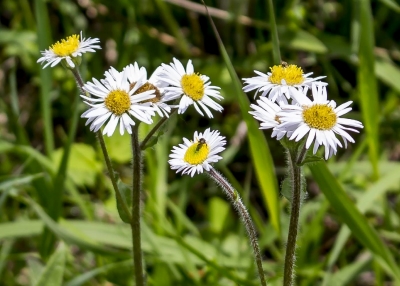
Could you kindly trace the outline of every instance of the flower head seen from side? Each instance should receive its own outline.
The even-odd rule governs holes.
[[[328,84],[317,80],[324,78],[324,76],[313,78],[308,77],[313,74],[311,73],[304,74],[302,69],[296,65],[283,63],[280,65],[276,65],[270,68],[270,72],[266,74],[256,70],[254,71],[258,76],[243,79],[246,86],[242,89],[246,92],[256,90],[255,96],[261,92],[261,96],[268,96],[271,101],[282,101],[290,98],[294,90],[300,89],[304,89],[306,90],[311,87],[311,84],[325,86]]]
[[[203,111],[206,113],[209,118],[214,118],[209,108],[220,112],[224,109],[220,104],[216,103],[213,99],[221,100],[223,98],[218,91],[219,87],[210,85],[209,77],[194,72],[194,68],[191,60],[189,60],[185,69],[181,62],[174,58],[173,61],[170,65],[162,64],[163,72],[159,74],[159,79],[171,85],[170,87],[166,87],[167,95],[171,100],[181,97],[178,110],[178,114],[184,113],[190,105],[194,106],[198,113],[204,116]]]
[[[182,172],[182,174],[187,174],[193,177],[195,173],[202,174],[204,170],[209,171],[211,167],[210,163],[215,163],[223,158],[217,154],[225,150],[224,146],[226,143],[225,137],[221,136],[218,130],[210,131],[209,127],[204,133],[198,133],[197,130],[194,134],[193,141],[183,138],[184,143],[179,145],[178,147],[174,146],[169,157],[172,158],[168,161],[172,170],[176,170],[177,173]]]
[[[281,122],[279,118],[278,114],[282,109],[279,105],[273,102],[265,97],[261,97],[257,102],[257,104],[251,104],[250,106],[253,110],[248,112],[257,120],[262,122],[260,124],[260,129],[273,129],[271,137],[275,137],[279,140],[282,139],[285,134],[291,135],[292,132],[284,129],[279,129],[278,127]],[[284,103],[279,103],[282,104]]]
[[[133,88],[141,78],[146,82],[139,89],[139,91],[151,90],[155,90],[155,97],[154,97],[143,102],[148,102],[155,110],[159,115],[161,117],[169,117],[169,113],[171,112],[171,106],[165,103],[176,98],[169,95],[165,92],[165,87],[169,86],[169,84],[163,81],[159,80],[159,75],[163,68],[158,67],[150,77],[151,78],[147,79],[147,72],[145,68],[140,67],[136,62],[127,66],[123,69],[127,71],[127,77],[131,88]]]
[[[346,149],[347,147],[347,141],[353,143],[355,142],[347,131],[360,132],[356,128],[363,128],[362,123],[356,120],[344,118],[340,117],[353,109],[350,106],[352,101],[337,106],[334,100],[327,100],[327,96],[326,87],[312,85],[313,102],[303,93],[299,91],[295,92],[293,96],[299,105],[292,105],[282,106],[282,111],[278,115],[282,123],[276,128],[288,128],[294,131],[288,139],[298,141],[308,134],[305,146],[308,149],[314,141],[313,153],[315,154],[319,146],[324,145],[325,149],[325,159],[327,159],[337,152],[337,146],[342,147],[341,143],[336,136],[336,134],[342,137]]]
[[[86,126],[91,122],[90,130],[96,132],[108,121],[102,133],[112,136],[119,122],[120,135],[123,135],[125,130],[130,134],[133,132],[131,126],[135,125],[135,121],[131,117],[148,124],[152,124],[151,116],[154,116],[154,109],[147,103],[140,103],[155,97],[154,90],[149,90],[141,92],[139,89],[146,82],[141,78],[132,89],[127,79],[126,71],[120,72],[111,67],[105,74],[105,79],[99,81],[93,77],[93,82],[88,82],[82,87],[94,97],[81,96],[91,108],[84,112],[80,117],[87,118]]]
[[[81,31],[80,35],[75,34],[59,41],[51,46],[49,49],[41,52],[42,56],[37,62],[39,63],[43,63],[47,62],[43,68],[49,66],[53,67],[65,59],[66,64],[71,68],[75,68],[75,67],[78,62],[76,58],[82,56],[83,53],[90,52],[95,52],[95,49],[101,49],[100,45],[96,45],[101,41],[97,38],[90,38],[84,39]]]

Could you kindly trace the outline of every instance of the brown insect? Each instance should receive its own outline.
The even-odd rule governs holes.
[[[195,151],[198,152],[205,143],[206,145],[206,140],[204,138],[200,138],[198,142],[198,144]]]

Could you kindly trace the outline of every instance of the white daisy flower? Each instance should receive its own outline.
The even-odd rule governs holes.
[[[226,149],[224,146],[226,143],[225,137],[221,136],[218,130],[212,131],[211,132],[209,127],[204,133],[195,132],[194,135],[193,142],[183,137],[184,144],[179,144],[179,147],[174,146],[172,152],[168,157],[172,158],[168,161],[172,170],[177,170],[176,173],[182,172],[182,174],[187,174],[193,177],[196,172],[200,175],[204,170],[208,171],[213,167],[209,164],[217,162],[223,157],[216,155]]]
[[[182,95],[179,105],[178,114],[184,113],[190,105],[193,105],[200,115],[205,116],[200,108],[202,108],[209,118],[214,118],[209,108],[220,112],[224,109],[220,104],[216,103],[213,98],[220,100],[223,99],[218,90],[220,88],[216,86],[210,86],[209,77],[195,73],[191,60],[189,60],[185,69],[181,63],[181,62],[174,58],[174,62],[169,65],[162,64],[164,71],[159,75],[159,79],[171,85],[171,86],[165,88],[167,95],[172,99],[178,98]]]
[[[321,79],[326,77],[322,76],[314,78],[310,78],[311,73],[304,74],[302,69],[296,65],[288,65],[284,63],[281,65],[276,65],[269,69],[272,70],[266,74],[256,70],[254,72],[259,75],[251,78],[243,78],[245,84],[247,84],[243,89],[245,93],[256,89],[255,98],[260,91],[263,97],[267,95],[271,101],[282,101],[290,98],[293,91],[298,89],[306,93],[313,83],[314,84],[324,86],[328,84],[317,80]]]
[[[68,66],[75,69],[75,65],[78,63],[75,58],[87,52],[95,52],[95,49],[101,49],[101,46],[95,45],[101,41],[97,38],[91,39],[92,38],[84,39],[81,31],[80,36],[75,34],[59,41],[51,46],[49,49],[41,52],[42,56],[37,62],[42,63],[47,62],[43,68],[45,68],[50,65],[53,67],[59,63],[63,60],[65,60]]]
[[[255,119],[261,121],[260,125],[260,129],[273,129],[271,137],[275,137],[279,140],[283,138],[287,132],[289,137],[293,131],[288,131],[284,129],[280,129],[276,127],[281,123],[278,114],[282,109],[280,106],[282,102],[278,105],[265,97],[262,97],[257,101],[258,105],[252,104],[249,106],[255,111],[249,111],[250,115],[251,113]]]
[[[341,143],[338,139],[335,134],[340,134],[347,149],[347,141],[354,143],[354,140],[346,131],[360,132],[356,128],[363,128],[362,123],[356,120],[339,117],[352,110],[351,106],[352,100],[337,107],[335,101],[331,100],[327,100],[327,96],[326,87],[320,86],[312,85],[313,102],[299,90],[292,94],[293,98],[300,104],[282,106],[282,111],[278,113],[279,118],[282,123],[277,128],[289,130],[294,130],[289,139],[299,141],[308,133],[308,137],[305,146],[308,149],[314,140],[313,154],[315,154],[320,145],[324,145],[325,149],[325,159],[327,159],[337,152],[337,146],[342,147]]]
[[[154,110],[149,103],[140,103],[155,97],[154,90],[149,90],[142,92],[139,90],[146,81],[140,78],[132,89],[127,79],[127,75],[126,71],[120,72],[111,67],[105,74],[105,79],[102,79],[101,82],[94,78],[93,82],[87,82],[82,88],[95,97],[88,97],[82,94],[81,97],[85,99],[85,103],[92,107],[81,115],[82,118],[88,118],[86,125],[91,123],[90,130],[96,133],[109,118],[109,120],[102,133],[111,136],[114,132],[116,127],[120,122],[120,134],[123,135],[125,128],[130,135],[133,132],[131,126],[135,125],[135,121],[130,117],[132,116],[139,120],[148,124],[152,124],[151,116],[154,116]]]
[[[155,90],[156,95],[154,98],[147,100],[159,115],[161,117],[169,117],[169,113],[171,112],[171,106],[165,103],[177,98],[169,95],[165,92],[165,87],[169,86],[169,84],[165,82],[160,80],[158,76],[162,71],[162,67],[158,67],[150,77],[147,81],[147,70],[143,67],[139,68],[138,64],[136,63],[128,65],[123,69],[127,71],[127,76],[131,87],[135,86],[139,79],[144,79],[145,83],[139,90],[145,91],[146,90]]]

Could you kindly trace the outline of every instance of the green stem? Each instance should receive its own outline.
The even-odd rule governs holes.
[[[161,118],[157,123],[150,131],[146,136],[142,142],[140,144],[140,149],[143,150],[146,148],[146,145],[151,138],[154,134],[154,133],[170,118],[165,116]],[[177,108],[171,110],[170,116],[175,112],[177,111]]]
[[[283,286],[293,286],[295,260],[296,244],[299,218],[301,202],[301,192],[303,185],[301,174],[302,170],[300,165],[304,158],[306,154],[306,150],[304,146],[298,145],[294,148],[288,150],[288,162],[289,174],[291,182],[292,192],[292,201],[289,230],[287,242],[286,249],[284,269],[284,279]],[[299,147],[302,148],[299,153]]]
[[[116,177],[111,162],[104,139],[103,135],[99,129],[96,134],[101,147],[102,151],[106,164],[112,184],[113,187],[117,198],[117,201],[121,202],[121,204],[123,208],[125,213],[129,215],[130,213],[128,207],[123,199],[118,186]]]
[[[117,181],[114,170],[113,170],[111,162],[102,133],[99,130],[96,134],[101,147],[102,152],[104,157],[109,174],[115,193],[116,193],[117,201],[120,201],[125,213],[130,214],[128,207],[123,199],[118,186]],[[82,78],[78,70],[76,69],[71,69],[72,72],[75,78],[77,84],[82,94],[85,94],[90,97],[90,94],[85,91],[83,87],[84,83]]]
[[[82,94],[86,94],[86,92],[83,88],[84,84],[83,80],[80,74],[78,69],[76,68],[72,69],[71,70],[71,71],[73,74],[77,83],[78,88],[79,86],[80,91]]]
[[[132,199],[132,217],[131,222],[132,238],[133,250],[134,266],[134,270],[136,282],[136,286],[143,286],[144,284],[143,268],[142,263],[141,237],[140,222],[140,206],[141,184],[141,171],[142,156],[139,141],[138,135],[139,123],[134,126],[131,137],[133,160],[133,176]]]
[[[253,249],[254,254],[258,272],[260,280],[262,286],[266,286],[267,285],[265,276],[262,264],[262,259],[261,254],[258,243],[257,237],[257,233],[251,218],[239,195],[236,191],[224,177],[213,168],[211,167],[208,173],[211,178],[218,184],[220,185],[238,213],[240,215],[250,239],[250,243]]]

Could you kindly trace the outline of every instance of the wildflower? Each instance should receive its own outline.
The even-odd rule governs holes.
[[[98,38],[90,39],[92,38],[84,39],[81,31],[80,36],[75,34],[59,41],[51,46],[49,49],[41,52],[42,56],[37,62],[42,63],[47,62],[43,68],[45,68],[50,64],[52,68],[59,63],[64,60],[70,68],[75,68],[75,65],[79,62],[75,58],[87,52],[95,52],[95,49],[101,49],[101,47],[95,44],[100,42]]]
[[[347,141],[354,143],[354,140],[346,131],[360,132],[353,128],[363,128],[362,123],[352,119],[342,118],[340,117],[353,109],[349,107],[353,101],[347,102],[337,107],[335,101],[331,100],[327,100],[327,96],[326,87],[320,86],[312,85],[313,102],[299,90],[292,94],[298,104],[282,106],[282,111],[278,113],[279,119],[282,123],[276,127],[279,129],[293,131],[289,139],[299,141],[308,133],[308,137],[305,146],[308,149],[314,140],[313,154],[315,154],[319,146],[324,145],[325,149],[325,159],[327,159],[337,152],[337,146],[342,147],[341,143],[338,139],[335,134],[340,135],[344,142],[345,148],[347,148]]]
[[[271,71],[266,74],[256,70],[254,71],[258,76],[243,79],[245,84],[248,84],[242,89],[246,92],[256,90],[255,97],[260,92],[262,92],[261,96],[265,96],[269,94],[269,99],[273,101],[282,101],[291,98],[291,94],[296,90],[301,90],[305,92],[314,84],[322,86],[326,86],[328,84],[317,80],[326,77],[324,76],[313,78],[308,77],[313,74],[311,73],[304,74],[302,69],[296,65],[288,65],[284,62],[283,64],[274,66],[270,69]]]
[[[174,146],[172,152],[169,156],[171,158],[168,162],[173,170],[177,170],[176,173],[182,172],[182,174],[188,174],[193,177],[196,172],[200,175],[204,170],[209,171],[213,167],[209,164],[217,162],[223,157],[216,155],[226,149],[224,146],[226,143],[225,137],[221,136],[220,135],[219,131],[210,131],[209,127],[204,133],[195,132],[194,135],[193,142],[183,137],[184,144],[179,144],[179,147]]]
[[[215,102],[213,98],[220,100],[223,98],[218,91],[219,87],[215,86],[210,86],[209,77],[195,73],[191,60],[188,61],[186,69],[183,66],[178,60],[174,58],[174,62],[169,65],[162,64],[164,71],[160,74],[159,79],[171,85],[170,87],[166,87],[167,95],[171,100],[181,97],[178,110],[178,114],[184,113],[190,105],[193,105],[199,114],[204,115],[200,107],[202,108],[209,118],[214,118],[209,108],[220,112],[223,110],[222,106]]]
[[[120,72],[111,67],[105,74],[105,79],[102,79],[101,82],[93,78],[93,82],[87,82],[83,88],[95,97],[88,97],[82,94],[81,97],[85,99],[85,103],[92,107],[81,115],[82,118],[88,118],[86,125],[91,123],[90,130],[97,132],[106,121],[109,120],[103,131],[103,134],[112,135],[116,127],[120,122],[120,134],[123,135],[125,128],[130,135],[132,132],[131,126],[135,125],[135,121],[130,116],[134,117],[139,120],[149,124],[153,123],[150,117],[154,115],[154,109],[147,103],[140,103],[155,97],[154,90],[149,90],[141,92],[140,89],[146,81],[140,78],[132,89],[127,79],[127,75],[126,71]]]
[[[276,137],[279,141],[287,132],[289,136],[293,132],[286,130],[277,128],[281,122],[279,118],[278,114],[282,109],[279,105],[273,102],[265,97],[261,97],[257,102],[257,104],[251,104],[250,107],[255,111],[249,111],[250,115],[251,113],[255,119],[261,121],[260,125],[260,129],[273,129],[271,137]]]
[[[127,66],[123,69],[127,71],[127,77],[130,84],[131,88],[134,87],[139,79],[143,79],[145,82],[139,90],[145,91],[146,90],[155,90],[155,97],[144,101],[149,103],[162,118],[164,116],[169,117],[169,113],[171,112],[171,106],[165,103],[172,100],[176,98],[166,94],[165,89],[169,84],[163,81],[159,80],[159,75],[162,70],[161,66],[154,72],[147,81],[147,70],[143,67],[139,68],[138,64],[136,62]]]

